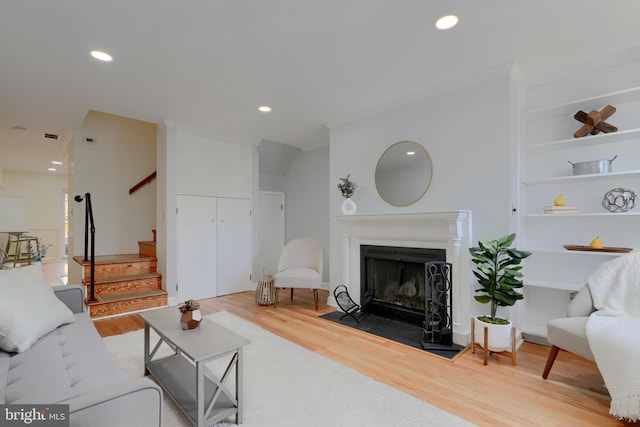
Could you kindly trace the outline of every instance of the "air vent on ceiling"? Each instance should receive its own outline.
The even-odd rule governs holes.
[[[47,139],[57,140],[59,139],[59,135],[48,133],[44,133],[44,138]]]

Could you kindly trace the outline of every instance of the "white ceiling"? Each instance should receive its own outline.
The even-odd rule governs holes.
[[[156,123],[167,118],[182,129],[231,141],[275,141],[308,150],[329,144],[326,124],[391,101],[425,91],[433,86],[517,59],[529,76],[578,59],[640,44],[640,0],[595,1],[591,0],[394,0],[135,0],[68,0],[46,1],[3,0],[0,9],[0,168],[44,171],[58,155],[63,142],[50,142],[41,138],[44,132],[60,134],[62,141],[70,130],[79,126],[89,109]],[[460,16],[460,24],[450,31],[436,31],[431,24],[436,18],[450,12]],[[88,56],[91,49],[102,49],[115,57],[111,63],[101,63]],[[256,110],[261,103],[273,106],[273,112],[265,115]],[[12,126],[25,126],[27,131],[13,131]]]

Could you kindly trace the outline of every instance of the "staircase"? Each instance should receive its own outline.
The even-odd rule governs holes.
[[[155,247],[155,229],[154,231],[154,241],[139,241],[139,254],[133,254],[96,256],[94,263],[94,275],[95,281],[94,294],[96,301],[88,301],[90,294],[90,260],[84,261],[82,256],[73,256],[74,261],[83,266],[83,278],[82,283],[86,286],[85,301],[92,319],[128,313],[167,305],[167,292],[162,289],[162,275],[156,272],[157,263]]]

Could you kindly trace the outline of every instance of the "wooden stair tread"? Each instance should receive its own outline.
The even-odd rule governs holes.
[[[95,284],[103,284],[119,282],[127,281],[131,281],[145,279],[153,279],[162,277],[161,273],[153,272],[149,272],[151,273],[146,273],[134,275],[128,275],[109,277],[99,278],[95,279]],[[90,283],[83,281],[83,284],[90,285]]]
[[[120,255],[107,255],[95,256],[94,264],[98,265],[120,263],[134,262],[147,261],[156,261],[156,257],[145,256],[138,254],[124,254]],[[74,261],[81,265],[86,266],[91,264],[90,260],[84,261],[83,256],[73,256]]]
[[[156,242],[154,241],[139,241],[138,244],[139,250],[139,254],[145,256],[149,256],[156,257]]]
[[[121,301],[130,300],[134,299],[167,294],[165,290],[152,290],[122,295],[106,296],[101,297],[98,301],[92,301],[94,302],[87,301],[86,304],[89,305],[94,305],[102,303],[107,303]]]
[[[156,271],[157,266],[156,249],[155,241],[138,242],[139,252],[134,254],[101,255],[94,258],[95,269],[94,282],[95,288],[93,289],[96,300],[90,302],[84,299],[90,315],[93,319],[130,313],[165,306],[168,302],[168,293],[162,289],[162,274]],[[73,260],[83,267],[83,277],[82,282],[87,288],[87,295],[91,290],[90,260],[85,261],[83,256],[74,256]]]

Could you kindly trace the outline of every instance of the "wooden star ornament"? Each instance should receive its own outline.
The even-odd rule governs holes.
[[[606,105],[601,111],[593,110],[588,114],[583,111],[578,111],[574,116],[574,118],[584,124],[583,126],[574,133],[574,137],[577,138],[583,137],[589,134],[595,135],[601,132],[608,133],[617,131],[618,128],[605,122],[606,119],[616,112],[616,108],[611,105]]]

